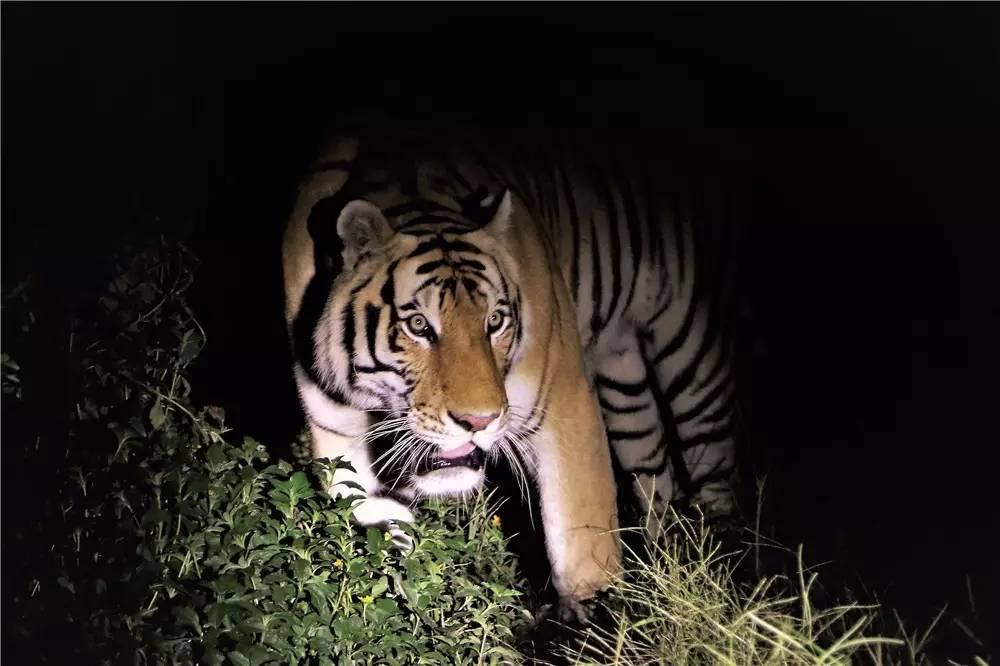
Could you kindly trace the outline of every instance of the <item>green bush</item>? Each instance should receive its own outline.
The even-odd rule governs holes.
[[[185,284],[190,284],[189,260],[180,249],[145,255],[103,296],[99,316],[75,331],[83,372],[81,397],[74,410],[58,498],[45,498],[59,507],[60,538],[44,547],[46,563],[29,561],[27,567],[57,576],[33,575],[15,600],[19,631],[44,649],[47,631],[83,636],[87,654],[114,663],[415,663],[490,663],[515,659],[512,624],[519,618],[514,565],[485,498],[473,504],[430,502],[413,528],[414,551],[404,558],[380,530],[351,525],[348,500],[333,500],[320,489],[333,464],[327,461],[296,470],[287,461],[270,462],[265,448],[248,437],[233,444],[227,439],[221,409],[191,405],[185,371],[206,341],[182,299]],[[20,389],[17,361],[4,356],[4,394],[14,398]],[[30,548],[31,538],[21,538],[20,547]]]

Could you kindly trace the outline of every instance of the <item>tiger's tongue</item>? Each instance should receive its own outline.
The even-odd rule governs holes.
[[[460,458],[468,455],[475,450],[475,445],[470,442],[453,449],[438,452],[438,457],[445,459],[451,459]]]

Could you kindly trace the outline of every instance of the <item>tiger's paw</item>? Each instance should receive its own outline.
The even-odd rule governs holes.
[[[410,509],[394,499],[382,497],[370,497],[360,500],[353,508],[353,518],[359,524],[365,526],[374,526],[391,522],[412,523],[415,519],[414,515]]]
[[[608,571],[598,566],[591,560],[585,562],[586,566],[575,572],[572,585],[558,584],[557,589],[562,588],[559,597],[557,616],[560,622],[586,624],[592,620],[592,604],[589,603],[611,587],[612,579]]]
[[[414,547],[414,539],[400,527],[399,523],[412,523],[415,519],[414,515],[410,509],[394,499],[377,497],[363,499],[354,506],[352,518],[361,526],[377,526],[389,533],[393,544],[405,555],[411,553]]]
[[[584,602],[580,600],[569,598],[560,598],[557,613],[557,617],[560,622],[567,624],[577,623],[582,625],[590,622],[592,618],[592,612]]]

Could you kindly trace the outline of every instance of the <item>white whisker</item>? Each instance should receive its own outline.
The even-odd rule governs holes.
[[[497,443],[497,448],[507,460],[522,497],[527,502],[530,522],[534,528],[534,520],[530,489],[528,483],[527,476],[521,461],[522,453],[522,446],[514,432],[505,433]]]

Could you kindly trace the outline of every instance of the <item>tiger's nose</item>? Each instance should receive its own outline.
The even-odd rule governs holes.
[[[449,412],[449,416],[459,425],[470,432],[477,432],[483,430],[499,417],[500,413],[495,413],[486,415],[466,414],[456,415]]]

